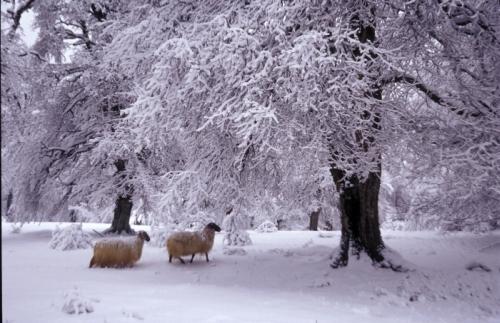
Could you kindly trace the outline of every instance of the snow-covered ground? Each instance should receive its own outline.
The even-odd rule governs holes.
[[[254,244],[232,252],[224,251],[222,244],[222,234],[217,234],[210,262],[206,264],[204,257],[196,256],[194,264],[168,263],[166,250],[146,243],[142,257],[135,267],[127,269],[88,269],[92,252],[91,248],[66,251],[48,248],[56,223],[25,224],[20,233],[12,233],[10,224],[2,222],[2,295],[3,323],[68,322],[253,322],[286,322],[315,323],[338,322],[461,322],[500,322],[500,232],[478,235],[465,233],[445,234],[430,232],[406,232],[384,231],[383,235],[387,246],[398,252],[412,270],[406,273],[398,273],[370,266],[366,260],[354,261],[346,268],[334,270],[329,268],[329,257],[339,241],[339,233],[297,232],[249,233]],[[105,224],[83,224],[83,230],[89,233],[106,228]],[[478,263],[488,267],[489,272],[477,268],[470,270],[465,268]]]

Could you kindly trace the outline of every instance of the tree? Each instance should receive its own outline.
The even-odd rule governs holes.
[[[422,189],[416,190],[413,207],[416,225],[423,227],[431,225],[445,229],[473,229],[498,227],[498,186],[500,182],[498,176],[498,106],[499,91],[497,85],[499,80],[497,55],[499,51],[498,30],[492,13],[498,11],[498,3],[488,1],[480,4],[471,2],[455,3],[435,1],[429,9],[419,2],[403,7],[406,15],[399,18],[388,40],[411,38],[415,42],[405,44],[405,51],[414,53],[413,57],[403,60],[396,66],[406,72],[387,78],[398,82],[391,85],[392,89],[409,95],[414,108],[397,123],[405,126],[404,132],[412,131],[412,138],[404,138],[401,147],[392,156],[411,166],[406,181]],[[399,46],[402,42],[393,42],[392,47]],[[393,134],[401,138],[399,129]]]
[[[27,90],[24,94],[35,102],[27,111],[40,118],[39,131],[36,135],[21,134],[22,139],[31,143],[16,151],[2,150],[9,172],[20,175],[23,180],[7,181],[14,184],[16,213],[15,218],[22,220],[45,219],[64,219],[71,204],[85,204],[91,208],[99,208],[111,199],[116,198],[116,217],[123,216],[127,219],[116,219],[111,229],[119,232],[123,230],[130,232],[129,221],[131,205],[124,205],[133,182],[130,175],[134,168],[124,176],[122,162],[127,153],[135,158],[129,165],[136,165],[137,156],[125,150],[124,155],[118,157],[115,149],[109,149],[109,143],[105,138],[114,136],[121,110],[130,103],[129,84],[124,76],[110,68],[102,70],[102,50],[106,43],[103,20],[108,6],[87,2],[69,2],[53,0],[41,2],[31,1],[28,6],[20,4],[19,8],[34,9],[36,16],[36,24],[40,29],[38,42],[24,55],[31,54],[37,59],[21,70],[31,82],[29,90],[35,94],[28,96]],[[71,63],[64,63],[62,57],[69,40],[76,48]],[[117,3],[109,17],[116,19],[124,8]],[[29,119],[30,115],[24,116],[16,112],[17,126]],[[15,35],[16,20],[14,19],[11,35]],[[112,32],[113,25],[107,22],[107,31]],[[2,52],[7,51],[7,44],[2,43]],[[8,128],[15,129],[15,123]],[[8,77],[9,82],[16,79]],[[119,139],[113,139],[116,144]]]
[[[106,205],[118,205],[116,214],[128,214],[133,202],[140,198],[151,211],[156,222],[190,220],[211,212],[220,218],[229,204],[247,210],[255,207],[278,210],[287,218],[294,211],[303,223],[316,202],[324,208],[338,203],[341,217],[342,234],[339,252],[331,264],[334,268],[347,265],[350,253],[357,257],[367,254],[376,266],[400,270],[404,269],[387,259],[379,227],[378,204],[382,168],[396,170],[401,159],[419,171],[419,179],[439,174],[441,178],[435,184],[446,190],[435,196],[450,195],[445,204],[434,203],[434,210],[444,210],[453,200],[480,201],[481,209],[468,209],[478,214],[487,209],[487,221],[494,221],[495,203],[499,198],[498,160],[500,155],[498,103],[499,97],[498,27],[495,23],[499,4],[493,0],[452,2],[439,0],[397,1],[234,1],[142,1],[65,3],[61,34],[78,42],[80,49],[71,66],[87,68],[58,83],[54,115],[70,106],[79,107],[62,125],[73,133],[62,139],[52,134],[47,162],[60,171],[47,173],[52,192],[69,191],[72,203],[86,202],[94,210]],[[450,187],[445,185],[450,178],[461,185]],[[52,181],[56,174],[66,185]],[[440,223],[451,219],[439,214]],[[484,216],[470,215],[466,219],[480,219]],[[324,202],[336,196],[338,202]],[[474,183],[470,192],[466,183]]]
[[[159,129],[167,137],[182,141],[188,159],[182,171],[204,178],[202,187],[206,198],[216,200],[237,200],[237,196],[251,187],[265,187],[265,162],[281,159],[283,151],[295,146],[313,148],[322,153],[319,160],[330,161],[332,175],[340,197],[343,231],[340,255],[333,262],[332,267],[347,265],[348,249],[353,247],[355,255],[365,251],[377,265],[400,269],[383,258],[384,245],[380,235],[377,204],[380,184],[381,156],[384,147],[394,145],[393,130],[411,123],[412,108],[425,103],[430,108],[440,105],[444,115],[452,113],[465,119],[475,116],[464,112],[466,102],[445,100],[441,93],[458,88],[457,83],[450,78],[438,86],[434,82],[445,74],[445,69],[423,69],[432,58],[448,62],[447,48],[437,48],[433,36],[438,31],[448,33],[462,31],[436,28],[433,33],[428,30],[417,35],[422,44],[432,44],[435,51],[417,50],[417,59],[413,57],[416,47],[399,30],[413,28],[423,3],[394,5],[384,2],[351,1],[341,4],[331,2],[277,3],[257,2],[227,4],[209,1],[204,3],[171,3],[173,15],[166,17],[154,9],[155,17],[150,24],[143,25],[143,30],[162,29],[170,31],[144,45],[153,53],[149,71],[144,74],[143,92],[130,110],[129,119],[146,139]],[[431,30],[437,22],[445,26],[453,10],[436,1],[434,8],[437,14],[427,23]],[[409,137],[411,129],[402,129],[397,138]],[[418,98],[410,102],[406,93],[411,93]],[[480,24],[489,28],[486,16]],[[124,31],[123,37],[130,39],[130,31]]]
[[[38,166],[47,161],[40,154],[40,146],[34,139],[45,135],[44,125],[39,120],[44,118],[39,102],[44,86],[50,87],[53,83],[51,79],[45,80],[45,84],[38,75],[45,72],[43,67],[44,59],[28,48],[24,44],[19,38],[18,32],[22,15],[33,7],[34,1],[25,1],[17,3],[13,3],[12,7],[2,12],[2,17],[6,22],[6,28],[2,29],[1,64],[2,128],[2,198],[9,202],[9,208],[4,210],[9,220],[16,221],[23,219],[17,214],[23,209],[22,204],[31,212],[36,208],[40,201],[40,195],[36,192],[40,185],[30,174],[44,174],[43,167]],[[25,194],[19,194],[19,190],[24,190]],[[36,212],[32,216],[37,219]],[[50,90],[45,94],[50,95]]]

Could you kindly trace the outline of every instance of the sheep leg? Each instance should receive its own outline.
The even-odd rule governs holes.
[[[89,267],[90,268],[92,268],[95,262],[95,260],[93,256],[90,262]]]
[[[185,264],[184,260],[180,257],[177,258],[181,261],[182,264]]]
[[[191,257],[190,263],[192,263],[195,256],[195,254],[192,254],[192,259]]]
[[[206,261],[209,262],[208,253],[205,253],[206,257]]]
[[[169,255],[169,263],[173,262],[172,261],[172,255]]]

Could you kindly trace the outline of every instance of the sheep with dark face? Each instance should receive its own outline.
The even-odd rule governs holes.
[[[89,268],[96,267],[114,267],[118,268],[127,267],[131,267],[141,258],[144,241],[150,241],[149,235],[144,231],[140,231],[135,238],[129,237],[109,238],[103,239],[97,242],[94,247],[94,253],[89,265]]]
[[[166,243],[169,256],[169,262],[172,262],[172,258],[178,258],[183,263],[185,263],[181,257],[190,255],[192,256],[190,261],[192,264],[195,254],[205,254],[207,263],[209,260],[208,253],[213,247],[215,232],[220,232],[221,228],[215,223],[208,223],[202,231],[192,232],[176,232],[169,236]]]

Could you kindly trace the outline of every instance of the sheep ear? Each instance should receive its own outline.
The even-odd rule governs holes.
[[[138,235],[139,235],[140,238],[146,241],[150,241],[150,238],[148,234],[144,231],[140,231]]]
[[[207,226],[215,231],[220,232],[221,230],[221,228],[216,224],[212,222],[207,225]]]

